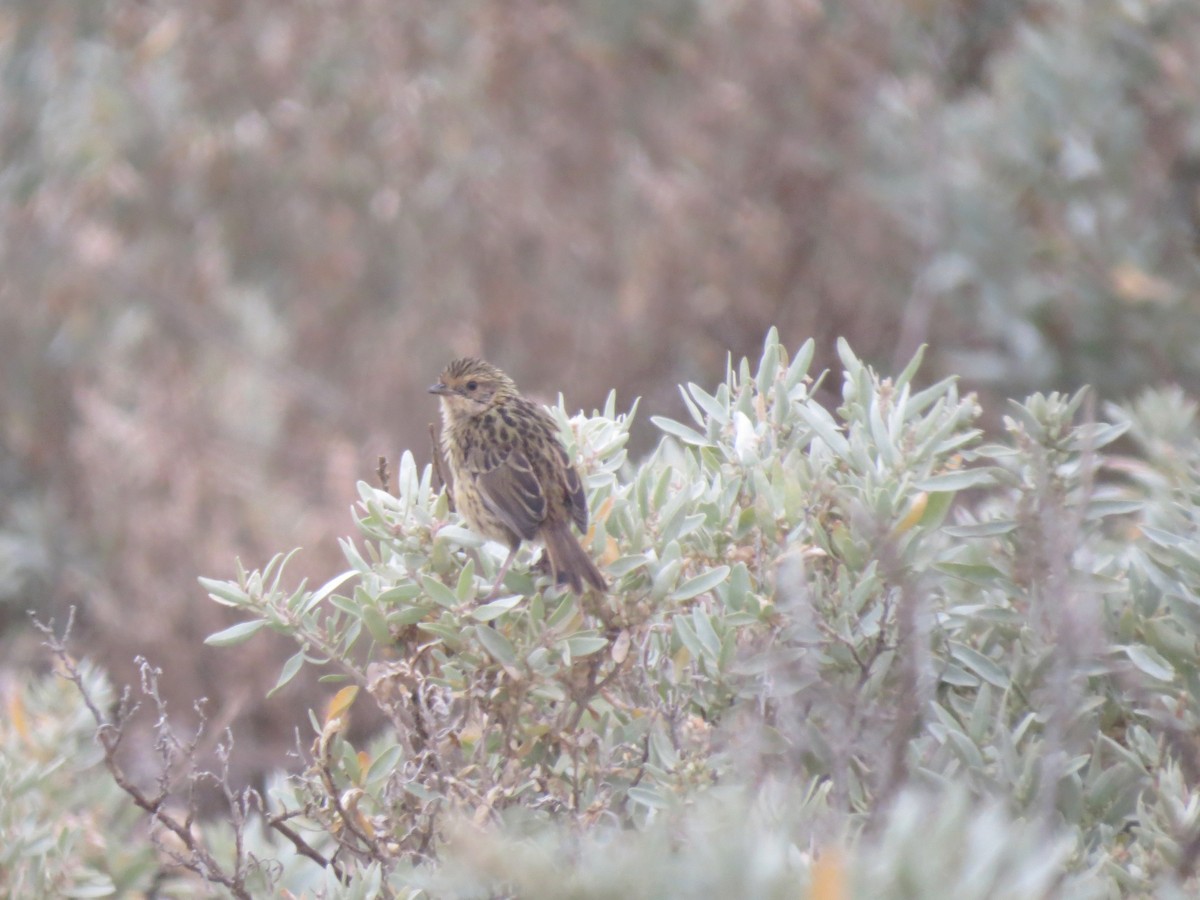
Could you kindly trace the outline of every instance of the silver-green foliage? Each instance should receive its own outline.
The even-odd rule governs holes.
[[[40,676],[24,686],[11,682],[0,686],[5,701],[0,726],[0,897],[76,897],[128,896],[150,889],[158,869],[157,852],[141,835],[139,816],[115,783],[103,772],[102,755],[95,741],[95,721],[72,684],[54,676]],[[79,672],[92,697],[103,706],[113,702],[112,689],[95,667],[83,666]]]
[[[302,811],[314,832],[340,844],[352,884],[356,865],[401,895],[456,884],[455,892],[536,894],[514,859],[551,872],[567,858],[600,869],[568,892],[572,896],[632,896],[621,859],[596,851],[609,840],[665,847],[644,885],[675,883],[680,895],[703,896],[704,872],[748,896],[770,896],[810,871],[813,851],[847,848],[847,888],[865,896],[1023,896],[1150,891],[1187,872],[1197,829],[1196,749],[1200,564],[1196,560],[1197,437],[1184,400],[1159,394],[1097,422],[1082,393],[1013,403],[1003,440],[981,444],[975,400],[958,396],[953,380],[914,390],[918,357],[895,379],[880,378],[842,343],[843,400],[832,412],[817,400],[810,342],[791,359],[772,331],[757,366],[742,360],[713,392],[691,384],[683,392],[692,421],[652,420],[668,436],[646,460],[633,466],[623,450],[633,414],[616,415],[614,400],[590,418],[553,411],[586,479],[594,523],[585,540],[613,580],[607,597],[575,598],[519,562],[499,599],[482,603],[502,553],[461,527],[443,491],[404,454],[393,494],[360,484],[359,542],[343,542],[350,568],[315,591],[282,588],[283,559],[231,582],[204,581],[215,600],[245,612],[249,619],[209,640],[234,645],[264,626],[295,637],[300,650],[280,675],[283,684],[305,664],[323,665],[331,682],[349,682],[325,717],[315,717],[311,769],[292,780],[286,805]],[[345,740],[346,714],[371,702],[391,725],[361,754]],[[714,846],[743,847],[750,827],[763,851],[734,872]],[[1127,430],[1143,445],[1140,459],[1105,454]],[[710,799],[717,784],[743,814],[714,815]],[[302,878],[307,859],[284,866],[283,883]]]
[[[1193,299],[1200,283],[1195,262],[1194,139],[1185,151],[1162,139],[1160,122],[1145,99],[1171,87],[1176,55],[1196,47],[1200,17],[1192,0],[1048,0],[1036,6],[996,3],[988,13],[975,9],[958,21],[981,32],[995,26],[1004,39],[984,39],[990,51],[971,56],[986,67],[977,90],[948,91],[932,88],[929,69],[917,64],[883,86],[863,120],[872,152],[865,179],[923,253],[911,310],[937,336],[938,362],[974,383],[991,383],[1011,392],[1049,383],[1094,385],[1104,394],[1124,394],[1169,376],[1196,385],[1200,323]],[[1167,113],[1192,134],[1200,107],[1200,95],[1190,81]],[[1161,188],[1147,190],[1148,160],[1164,152],[1175,168],[1156,177]],[[940,57],[947,44],[935,30],[923,52]],[[940,10],[929,14],[929,22],[954,22]],[[912,55],[922,54],[910,41],[897,42]]]

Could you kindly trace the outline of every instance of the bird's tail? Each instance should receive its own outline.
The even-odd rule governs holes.
[[[570,530],[570,526],[565,522],[548,525],[542,530],[542,537],[553,575],[558,583],[568,583],[576,594],[583,594],[585,582],[598,591],[605,592],[608,588],[606,580],[591,558]]]

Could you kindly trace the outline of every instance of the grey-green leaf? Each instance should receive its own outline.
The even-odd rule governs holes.
[[[666,417],[656,416],[651,418],[651,422],[663,431],[690,445],[705,447],[714,445],[711,440],[694,429]]]
[[[495,629],[485,625],[475,626],[475,633],[477,638],[490,655],[498,662],[507,667],[516,666],[517,660],[512,643]]]
[[[265,620],[259,620],[241,622],[222,630],[207,637],[203,643],[210,646],[226,647],[238,645],[249,639],[254,634],[267,624]]]
[[[682,601],[691,599],[715,587],[727,578],[731,570],[729,566],[722,565],[687,580],[671,593],[670,598],[674,601]]]
[[[1164,657],[1151,647],[1144,645],[1127,645],[1119,648],[1139,670],[1152,677],[1164,681],[1172,681],[1175,677],[1175,670]]]

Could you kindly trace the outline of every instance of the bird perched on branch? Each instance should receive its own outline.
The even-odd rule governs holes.
[[[503,371],[480,359],[464,358],[451,361],[428,391],[439,396],[443,424],[441,438],[443,452],[451,474],[454,501],[470,527],[484,537],[506,544],[510,551],[493,585],[491,596],[496,596],[523,540],[541,539],[556,583],[566,583],[578,594],[588,585],[602,592],[608,589],[604,577],[569,528],[572,522],[582,533],[587,531],[588,511],[582,483],[559,438],[554,420],[543,408],[519,395],[515,384]]]

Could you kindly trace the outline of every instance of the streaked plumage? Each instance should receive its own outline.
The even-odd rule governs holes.
[[[542,540],[556,581],[567,582],[576,593],[583,593],[585,583],[598,590],[607,590],[605,579],[569,529],[572,522],[582,533],[587,531],[588,513],[583,485],[558,436],[554,421],[544,409],[520,396],[513,381],[497,368],[479,359],[465,358],[452,361],[429,391],[439,396],[443,423],[441,441],[453,482],[452,489],[456,505],[470,527],[482,536],[506,544],[511,550],[492,588],[495,595],[523,540]]]

